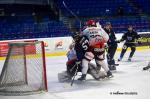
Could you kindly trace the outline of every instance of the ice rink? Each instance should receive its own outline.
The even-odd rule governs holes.
[[[132,60],[132,62],[127,62],[127,57],[128,59],[129,52],[126,53],[123,59],[119,64],[121,65],[117,66],[117,71],[113,71],[113,73],[114,77],[109,79],[104,79],[99,81],[95,81],[90,75],[87,76],[87,80],[83,82],[80,82],[76,80],[73,86],[70,86],[70,83],[59,83],[58,80],[57,74],[61,72],[66,70],[66,66],[65,65],[67,60],[66,56],[48,57],[46,57],[47,69],[48,88],[50,93],[57,98],[64,99],[149,99],[150,95],[150,70],[144,71],[142,69],[143,67],[148,65],[148,63],[150,60],[150,50],[145,50],[141,51],[136,51],[134,56]],[[55,99],[54,97],[50,97],[46,96],[43,98],[38,96],[34,99]],[[0,96],[0,99],[17,99],[16,97],[8,97]],[[117,52],[115,56],[116,61],[117,60],[121,52]],[[1,68],[3,65],[3,61],[1,61],[0,64]],[[25,96],[29,98],[27,99],[32,99],[32,97],[30,96]],[[78,76],[74,79],[76,79],[80,76]],[[19,99],[22,97],[18,97],[18,99]],[[22,99],[26,99],[25,97]],[[80,73],[77,74],[80,75]]]

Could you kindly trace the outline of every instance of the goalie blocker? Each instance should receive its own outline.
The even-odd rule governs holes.
[[[81,64],[77,65],[76,64],[76,60],[72,60],[68,61],[66,65],[67,69],[67,70],[60,73],[58,73],[58,78],[59,82],[62,82],[71,81],[72,78],[75,74],[75,72],[77,68],[77,66],[79,66],[77,72],[81,72],[82,68]],[[95,80],[98,80],[102,78],[104,78],[108,75],[103,71],[98,71],[96,65],[92,63],[90,63],[88,64],[89,68],[87,73],[91,75]]]

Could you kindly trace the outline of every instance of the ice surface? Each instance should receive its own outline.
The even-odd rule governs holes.
[[[125,56],[121,62],[119,62],[120,66],[117,66],[117,71],[113,72],[114,77],[110,79],[106,79],[98,81],[96,81],[89,75],[87,76],[87,80],[83,82],[80,82],[76,80],[73,86],[70,86],[70,83],[59,83],[58,81],[57,74],[61,72],[66,70],[66,66],[65,65],[67,60],[66,56],[51,57],[47,57],[46,59],[47,67],[47,73],[48,85],[49,93],[53,94],[55,96],[56,94],[56,98],[61,97],[61,99],[149,99],[150,95],[150,70],[146,71],[143,71],[142,68],[147,65],[150,60],[150,50],[146,50],[142,51],[136,51],[134,56],[132,60],[132,62],[127,62],[127,59],[129,55],[129,52],[126,53]],[[54,97],[52,98],[46,97],[48,96],[43,96],[44,98],[37,97],[36,99],[55,99]],[[4,96],[0,96],[0,99],[14,99],[13,97],[5,98]],[[117,60],[119,56],[120,52],[116,53],[115,58]],[[2,66],[4,61],[0,61],[0,66]],[[80,73],[78,73],[78,75],[75,79],[79,78]],[[23,98],[21,99],[25,99],[27,98]]]

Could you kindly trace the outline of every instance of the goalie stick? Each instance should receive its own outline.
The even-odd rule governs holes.
[[[71,83],[71,87],[73,85],[75,77],[77,74],[79,66],[80,65],[76,63],[75,66],[77,66],[76,70],[73,77]]]
[[[126,42],[124,43],[129,43],[138,44],[138,42]],[[142,43],[142,42],[141,41],[141,43]]]

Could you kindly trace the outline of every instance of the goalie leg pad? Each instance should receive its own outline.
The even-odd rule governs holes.
[[[71,81],[71,78],[73,78],[69,75],[68,75],[67,71],[65,71],[61,73],[58,73],[58,81],[60,82],[64,82]]]
[[[97,69],[94,64],[91,64],[90,62],[89,67],[88,73],[95,79],[98,80],[102,78],[105,78],[107,76],[106,72],[97,70]]]

